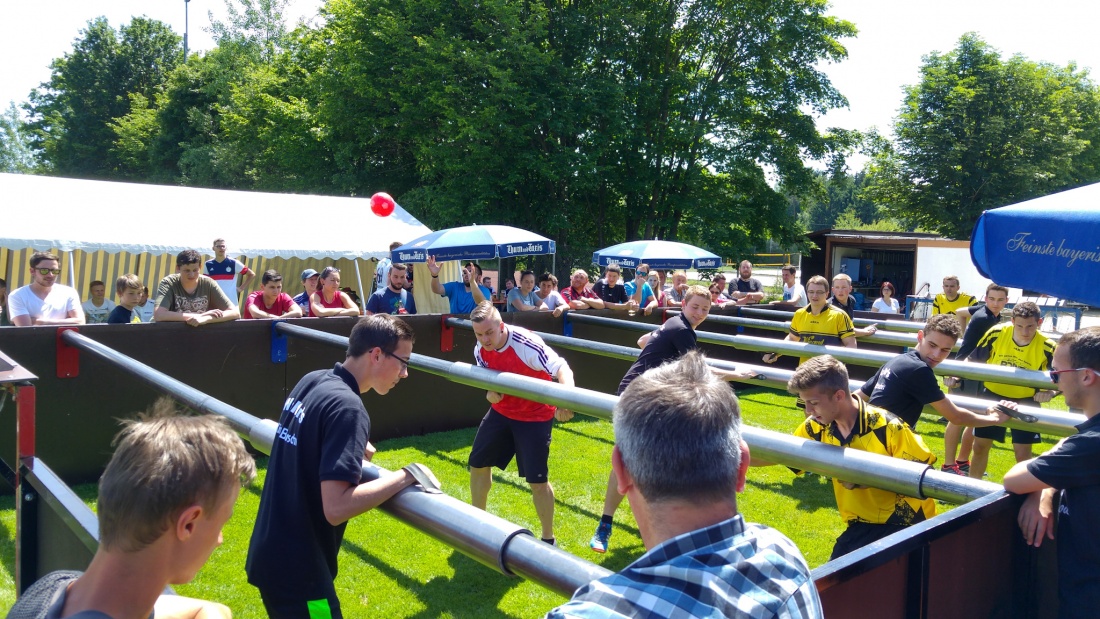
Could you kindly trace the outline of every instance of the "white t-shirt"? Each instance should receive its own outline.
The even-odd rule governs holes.
[[[85,322],[89,324],[106,323],[111,312],[115,308],[116,304],[108,299],[104,298],[103,305],[96,307],[91,299],[86,300],[82,305],[85,315]]]
[[[785,283],[783,287],[783,301],[791,301],[796,295],[800,299],[797,304],[798,307],[804,307],[808,305],[808,300],[805,289],[801,283],[795,282],[793,286],[789,288]]]
[[[890,298],[888,306],[883,298],[879,298],[872,304],[872,310],[890,313],[899,313],[899,304],[898,300],[894,298]]]
[[[547,309],[552,311],[560,305],[567,305],[567,303],[558,291],[552,290],[548,296],[542,299],[543,303],[546,305]]]
[[[51,288],[45,299],[40,299],[32,290],[30,285],[16,289],[9,297],[9,306],[13,324],[15,318],[21,316],[29,316],[35,319],[59,320],[67,318],[70,311],[76,310],[82,319],[83,312],[78,294],[73,288],[60,284],[54,284]]]
[[[154,312],[156,307],[154,301],[151,297],[145,304],[134,308],[133,312],[139,316],[142,323],[149,323],[153,321]]]
[[[375,275],[374,292],[383,289],[388,286],[388,278],[392,265],[392,260],[389,258],[382,258],[376,267]]]

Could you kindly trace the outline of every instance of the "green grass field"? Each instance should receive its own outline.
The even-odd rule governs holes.
[[[517,578],[505,577],[378,511],[356,518],[349,525],[341,554],[337,588],[347,617],[539,617],[565,598]],[[551,479],[556,491],[556,535],[563,549],[616,571],[645,552],[632,517],[625,505],[619,512],[609,554],[593,554],[586,546],[601,513],[612,442],[611,424],[579,415],[556,428],[550,463]],[[829,482],[818,476],[797,477],[784,467],[751,468],[745,493],[739,496],[739,508],[748,520],[777,528],[796,542],[813,568],[825,562],[842,527]],[[242,492],[234,514],[224,530],[225,541],[193,583],[175,588],[182,594],[217,600],[228,605],[238,618],[264,617],[257,592],[245,582],[244,562],[267,462],[261,459],[259,481]],[[381,442],[375,461],[383,467],[397,468],[415,460],[433,469],[447,493],[463,501],[470,500],[465,463],[475,431],[471,429]],[[757,388],[739,391],[745,424],[789,433],[803,418],[792,397],[773,390]],[[526,484],[513,469],[494,473],[494,487],[489,500],[489,511],[538,532],[538,523]],[[15,598],[13,579],[15,522],[12,497],[0,497],[0,608],[9,608]],[[995,445],[990,459],[989,480],[998,482],[1014,461],[1010,445]],[[931,450],[942,458],[943,426],[925,417],[917,427]],[[77,492],[94,507],[95,487],[83,485]],[[1054,440],[1048,439],[1036,452],[1048,450]],[[940,503],[937,508],[943,512],[954,506]],[[1059,397],[1052,406],[1062,407]]]

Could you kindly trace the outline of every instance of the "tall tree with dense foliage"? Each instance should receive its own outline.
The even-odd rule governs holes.
[[[34,167],[33,151],[27,133],[24,120],[14,102],[10,102],[7,110],[0,117],[0,172],[7,173],[30,173]]]
[[[89,178],[114,178],[120,176],[118,160],[110,154],[117,136],[110,123],[130,112],[133,96],[140,96],[146,102],[154,101],[169,74],[182,60],[181,38],[164,23],[138,16],[115,32],[104,17],[89,22],[69,53],[51,63],[51,78],[32,93],[27,107],[31,121],[29,126],[35,147],[40,150],[43,163],[54,174]]]
[[[1007,59],[974,34],[966,34],[953,51],[943,54],[935,52],[925,57],[919,84],[908,87],[895,128],[896,144],[884,144],[869,166],[871,181],[866,195],[898,216],[954,238],[967,239],[982,211],[1099,180],[1100,134],[1100,92],[1084,70],[1031,61],[1019,55]]]

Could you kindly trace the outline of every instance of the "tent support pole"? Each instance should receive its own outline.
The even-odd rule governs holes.
[[[73,255],[74,251],[70,250],[68,253],[69,271],[70,287],[76,290],[79,290],[75,282],[75,271]]]
[[[354,261],[357,279],[360,292],[360,299],[361,309],[364,315],[366,312],[366,301],[368,294],[364,294],[363,282],[361,276],[359,262],[360,258],[356,257]]]

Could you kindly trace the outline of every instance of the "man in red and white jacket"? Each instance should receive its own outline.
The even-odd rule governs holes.
[[[544,542],[555,544],[553,528],[554,494],[548,479],[548,457],[554,420],[567,421],[573,417],[572,411],[488,390],[486,398],[492,405],[479,427],[468,462],[471,476],[471,503],[484,511],[492,483],[491,466],[504,470],[515,456],[520,476],[526,479],[532,490],[533,500],[542,530],[541,537]],[[479,303],[470,316],[477,342],[474,353],[478,366],[550,381],[555,379],[562,385],[574,387],[573,373],[568,364],[538,336],[523,328],[503,323],[500,315],[490,301]]]

